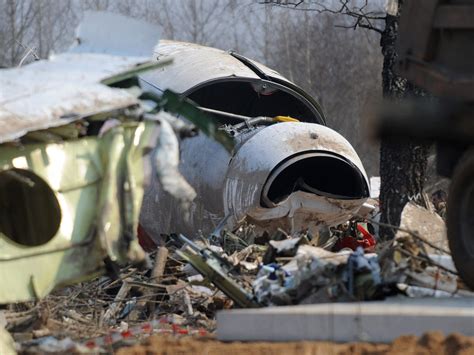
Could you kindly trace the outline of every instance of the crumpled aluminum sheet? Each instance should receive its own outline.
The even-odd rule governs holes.
[[[22,67],[5,69],[0,70],[0,143],[17,139],[28,132],[63,125],[83,117],[100,112],[127,107],[137,103],[137,98],[132,94],[122,89],[114,88],[101,84],[102,80],[132,69],[151,60],[153,48],[158,41],[158,29],[148,24],[140,24],[135,20],[128,19],[121,16],[102,13],[91,13],[79,27],[78,35],[80,44],[71,48],[69,52],[52,56],[46,60],[41,60]],[[133,33],[138,31],[145,42],[133,44],[136,50],[130,48],[133,40],[128,40],[129,46],[119,45],[123,40],[123,30],[118,32],[112,29],[128,27],[132,25]],[[102,31],[108,34],[97,36],[95,32],[90,30],[100,25]],[[148,46],[148,53],[143,47]]]

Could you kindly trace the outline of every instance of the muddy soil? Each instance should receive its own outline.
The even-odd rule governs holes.
[[[189,337],[177,338],[169,336],[158,335],[152,336],[139,345],[119,349],[117,355],[134,355],[195,354],[218,355],[224,354],[229,355],[275,355],[279,354],[290,355],[304,355],[308,354],[327,355],[347,355],[351,354],[364,355],[377,355],[381,354],[400,355],[410,354],[425,355],[467,355],[474,354],[474,337],[468,337],[458,334],[453,334],[446,336],[438,332],[430,332],[421,337],[409,336],[401,336],[389,344],[357,343],[311,342],[289,342],[281,343],[259,342],[221,342],[211,338],[199,338]]]

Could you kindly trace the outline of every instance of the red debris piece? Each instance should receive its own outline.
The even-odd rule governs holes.
[[[365,251],[372,252],[375,250],[376,240],[374,236],[364,228],[361,224],[357,223],[356,225],[357,231],[361,233],[361,237],[357,236],[348,235],[341,238],[337,241],[334,247],[333,251],[338,251],[344,248],[349,248],[355,251],[360,245]]]
[[[140,246],[147,252],[151,252],[157,249],[157,245],[143,227],[139,224],[137,230],[137,235]]]

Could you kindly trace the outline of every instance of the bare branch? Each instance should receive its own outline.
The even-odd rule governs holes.
[[[370,10],[368,5],[368,0],[365,0],[361,6],[354,5],[352,0],[339,0],[339,5],[335,7],[329,7],[326,1],[320,1],[302,0],[298,1],[276,0],[263,0],[258,3],[271,6],[291,8],[293,10],[314,12],[319,14],[324,13],[328,13],[336,15],[342,15],[347,16],[355,20],[351,25],[338,25],[335,27],[355,29],[359,27],[375,31],[380,34],[384,31],[373,24],[372,21],[384,21],[386,18],[386,14],[379,11]]]
[[[34,60],[40,60],[40,58],[36,52],[36,48],[34,47],[28,47],[22,44],[21,42],[17,41],[16,41],[19,46],[26,50],[25,54],[23,56],[20,61],[18,65],[18,67],[21,67],[26,60],[30,55],[34,57]]]

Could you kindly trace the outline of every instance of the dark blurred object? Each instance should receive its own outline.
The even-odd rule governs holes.
[[[157,245],[153,240],[146,230],[143,228],[141,224],[138,224],[137,233],[137,235],[138,241],[141,247],[147,252],[151,252],[156,250],[158,246]]]
[[[432,197],[432,201],[436,212],[444,219],[446,218],[447,197],[447,193],[445,191],[441,190],[437,190],[431,195]]]
[[[408,79],[416,85],[426,89],[437,96],[474,102],[474,1],[470,0],[408,0],[404,2],[400,23],[397,46],[397,51],[399,55],[399,74]]]
[[[418,86],[432,93],[437,99],[401,103],[395,107],[388,105],[383,109],[378,126],[379,135],[386,137],[396,137],[400,139],[415,139],[437,142],[437,170],[439,174],[452,178],[447,204],[447,220],[449,244],[458,272],[468,286],[474,290],[474,152],[473,148],[474,142],[474,0],[405,0],[403,6],[397,44],[399,74]]]

